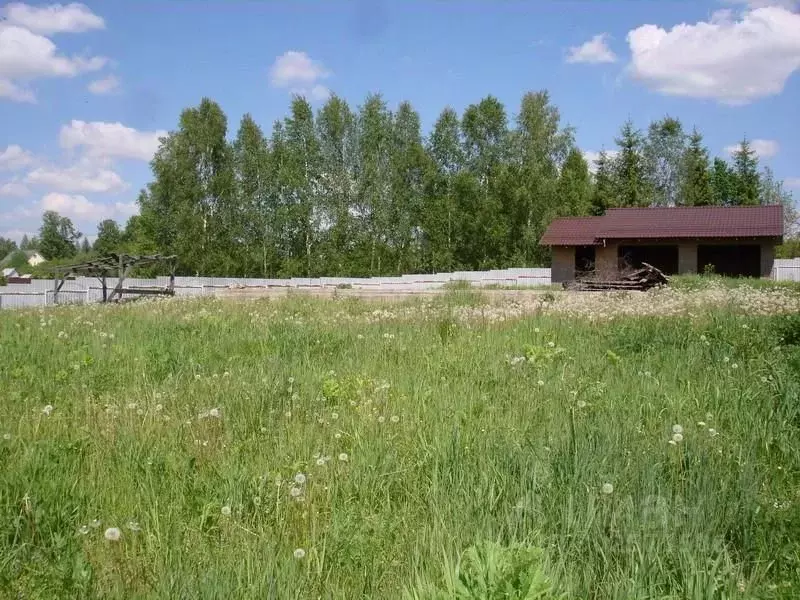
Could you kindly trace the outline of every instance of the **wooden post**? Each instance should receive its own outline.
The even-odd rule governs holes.
[[[107,296],[107,288],[106,273],[107,272],[103,271],[102,280],[101,278],[102,288],[102,298],[104,303],[106,303],[108,299]]]

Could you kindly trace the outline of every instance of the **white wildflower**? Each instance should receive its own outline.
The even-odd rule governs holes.
[[[97,519],[94,519],[90,524],[92,528],[96,528],[95,529],[100,527],[102,523],[101,520]]]
[[[672,426],[672,432],[675,434],[682,434],[683,432],[683,428],[680,424],[676,424]]]
[[[534,332],[536,333],[540,333],[540,330],[537,326],[535,329],[534,327]]]
[[[587,403],[583,400],[579,400],[577,403],[577,407],[580,409],[582,409],[586,407],[587,405]]]
[[[130,531],[135,532],[137,532],[141,530],[141,528],[138,523],[138,522],[134,521],[130,521],[127,523],[127,527]]]
[[[396,424],[397,423],[400,421],[400,417],[396,415],[393,415],[390,420],[391,420],[391,422]]]
[[[219,408],[213,408],[208,411],[208,415],[213,418],[220,418],[221,416],[221,412]]]
[[[288,382],[290,385],[294,383],[295,382],[295,378],[293,377],[289,377],[288,380]]]
[[[333,412],[331,415],[331,419],[336,420],[339,418],[339,414],[337,412]]]
[[[334,434],[334,438],[336,439],[340,439],[341,437],[341,433],[338,432]]]
[[[383,416],[379,416],[377,420],[378,420],[378,423],[382,423],[381,424],[385,422],[385,417]]]
[[[84,525],[79,528],[79,533],[83,534],[81,535],[86,535],[89,533],[90,529],[88,525]]]
[[[9,433],[4,433],[3,436],[3,440],[8,441],[12,439],[12,435]]]
[[[723,359],[723,362],[728,363],[730,360],[731,359],[727,356],[726,355]]]
[[[115,527],[110,527],[105,530],[104,535],[105,539],[109,541],[115,542],[120,540],[121,536],[121,532],[119,528]]]
[[[715,428],[710,428],[709,427],[708,432],[711,437],[714,437],[718,435],[718,433]]]
[[[304,558],[306,554],[306,551],[302,548],[298,548],[294,550],[293,554],[294,558],[299,560]]]
[[[338,456],[339,461],[343,462],[347,462],[349,459],[349,457],[347,453],[340,453]]]
[[[683,441],[683,437],[682,433],[674,433],[672,436],[672,442],[673,440],[676,444]]]
[[[735,370],[736,369],[738,369],[738,365],[737,363],[733,363],[732,365],[731,363],[731,368]]]
[[[267,428],[263,426],[260,429],[260,431],[263,435],[263,433],[267,433]]]
[[[161,404],[157,404],[155,407],[155,411],[158,412],[162,411],[163,409],[163,405]]]
[[[231,507],[229,505],[225,505],[221,507],[221,512],[222,516],[226,517],[230,517],[232,513]]]
[[[545,385],[545,382],[542,380],[538,380],[537,383],[538,387],[539,385],[540,387]]]
[[[256,506],[260,506],[261,502],[261,500],[260,496],[255,496],[253,499],[253,504]]]
[[[555,347],[555,342],[551,341],[547,343],[548,347],[553,348]]]
[[[704,421],[700,421],[696,424],[700,427],[704,427],[706,426],[706,422]]]
[[[321,457],[316,460],[316,465],[319,466],[324,466],[325,464],[325,459]]]
[[[604,483],[601,488],[603,494],[608,495],[612,494],[614,489],[612,484],[610,483]]]

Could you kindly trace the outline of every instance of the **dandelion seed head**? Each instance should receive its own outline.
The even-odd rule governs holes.
[[[672,436],[672,442],[673,440],[676,444],[683,441],[683,437],[682,433],[674,433]]]
[[[221,416],[221,412],[219,408],[213,408],[208,411],[208,415],[213,418],[220,418]]]
[[[290,496],[294,498],[297,498],[302,495],[303,492],[301,488],[294,486],[290,488]]]
[[[79,533],[83,535],[87,535],[89,533],[90,529],[88,525],[82,525],[79,529]]]
[[[577,403],[577,407],[580,409],[582,409],[586,407],[587,405],[587,403],[583,400],[579,400]]]
[[[94,528],[98,528],[100,527],[102,523],[100,519],[94,519],[90,524],[91,527]]]
[[[130,521],[127,523],[127,527],[130,531],[135,532],[137,532],[141,530],[140,526],[139,526],[138,522],[134,521]]]
[[[672,426],[672,432],[675,434],[682,434],[683,432],[683,428],[680,424],[676,424]]]
[[[3,434],[3,438],[6,442],[7,441],[11,440],[12,436],[10,433],[5,433]]]
[[[344,453],[340,453],[338,456],[339,461],[343,462],[347,462],[349,459],[349,458],[348,454],[343,452]]]
[[[295,474],[294,479],[295,483],[299,484],[297,485],[302,485],[306,483],[306,475],[300,472],[299,472]]]
[[[613,484],[607,482],[603,484],[601,489],[603,494],[608,495],[612,494],[614,489]]]
[[[331,419],[336,420],[339,418],[339,414],[337,412],[333,412],[332,414],[331,412]]]
[[[232,513],[231,507],[229,505],[225,505],[221,507],[221,514],[226,517],[230,517]]]
[[[324,466],[325,464],[325,459],[321,457],[316,460],[316,465],[319,466]]]
[[[293,555],[294,558],[299,560],[304,558],[306,554],[306,551],[302,548],[298,548],[294,550]]]
[[[42,409],[42,413],[48,416],[51,414],[54,409],[54,407],[53,406],[48,404]]]
[[[378,417],[378,423],[382,423],[381,424],[385,422],[385,417],[381,415],[381,416]]]
[[[109,541],[116,542],[121,539],[121,532],[119,528],[115,527],[110,527],[105,530],[104,535],[105,539]]]
[[[712,437],[714,437],[718,435],[718,434],[717,430],[713,428],[709,428],[708,431],[709,435]]]
[[[334,434],[334,438],[336,439],[340,439],[341,437],[341,433],[338,432]]]
[[[400,421],[400,417],[396,415],[393,415],[390,420],[391,422],[395,424],[399,422]]]

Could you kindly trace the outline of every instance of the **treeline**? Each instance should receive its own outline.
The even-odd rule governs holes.
[[[728,205],[781,203],[791,208],[791,197],[767,168],[759,169],[758,157],[745,139],[729,161],[710,157],[699,132],[668,116],[640,131],[629,121],[622,126],[612,151],[602,151],[592,169],[575,143],[573,128],[565,126],[546,92],[526,93],[513,119],[499,100],[490,96],[468,107],[460,116],[450,108],[443,110],[429,134],[423,137],[418,113],[405,101],[392,112],[380,95],[370,95],[355,111],[341,98],[332,96],[316,114],[304,97],[293,98],[288,117],[274,123],[268,136],[248,114],[243,117],[233,140],[229,140],[227,118],[219,105],[208,99],[182,112],[177,128],[167,136],[152,162],[153,180],[138,196],[139,213],[122,228],[112,221],[101,222],[94,250],[178,254],[182,273],[258,277],[370,275],[549,265],[548,251],[537,243],[550,221],[558,216],[600,214],[608,208],[621,206]],[[79,237],[72,236],[71,246],[77,253]]]

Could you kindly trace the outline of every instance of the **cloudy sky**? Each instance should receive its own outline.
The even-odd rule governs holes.
[[[356,106],[368,92],[381,92],[392,106],[407,98],[420,111],[426,131],[444,106],[462,109],[490,93],[502,99],[512,116],[524,91],[548,88],[565,121],[577,128],[577,142],[590,158],[603,147],[610,148],[620,124],[629,117],[640,127],[667,114],[700,128],[713,155],[725,156],[744,135],[753,141],[761,159],[800,196],[800,0],[512,1],[390,2],[386,0],[280,2],[107,0],[82,4],[0,3],[0,233],[17,239],[38,229],[42,210],[52,209],[70,217],[91,238],[101,218],[124,220],[136,210],[134,198],[150,177],[148,162],[157,148],[159,136],[176,125],[180,110],[208,96],[219,102],[228,115],[231,136],[244,112],[250,112],[267,131],[272,121],[285,115],[291,93],[303,93],[318,106],[332,90]]]

